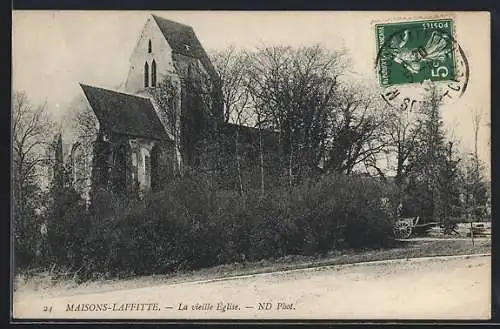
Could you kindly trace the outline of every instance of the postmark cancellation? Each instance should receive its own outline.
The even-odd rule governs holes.
[[[455,21],[451,18],[409,20],[375,24],[376,46],[377,51],[376,62],[376,72],[381,91],[381,96],[391,105],[401,109],[411,111],[423,101],[423,97],[433,86],[437,89],[441,101],[448,102],[460,97],[466,91],[469,73],[469,67],[464,53],[455,38]]]

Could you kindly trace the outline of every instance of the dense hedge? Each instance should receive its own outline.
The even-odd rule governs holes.
[[[165,190],[146,197],[144,201],[132,200],[121,200],[103,191],[96,195],[96,201],[89,211],[82,210],[80,201],[66,191],[48,219],[50,223],[48,233],[50,256],[47,261],[77,271],[83,279],[100,272],[111,276],[158,273],[195,269],[226,263],[267,259],[293,254],[317,255],[336,249],[374,247],[381,247],[391,242],[391,222],[380,201],[380,195],[387,194],[387,187],[370,179],[333,175],[324,178],[318,182],[307,182],[292,188],[277,188],[267,191],[263,197],[259,191],[248,191],[242,196],[234,192],[220,189],[206,176],[185,177],[181,180],[172,182]]]

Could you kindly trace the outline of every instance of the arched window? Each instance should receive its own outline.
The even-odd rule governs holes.
[[[149,87],[149,66],[147,62],[145,62],[144,69],[144,87]]]
[[[153,88],[154,86],[155,88],[157,80],[156,69],[156,63],[154,59],[153,58],[152,64],[151,71],[152,69],[151,76],[152,80],[151,84]]]
[[[153,191],[157,191],[161,186],[163,177],[168,177],[169,172],[164,172],[166,168],[161,171],[160,166],[160,161],[162,156],[162,152],[161,147],[156,143],[151,150],[151,161],[150,159],[151,165],[151,187]]]
[[[144,185],[148,187],[152,186],[151,185],[151,164],[150,157],[149,155],[145,155],[144,158]]]
[[[144,157],[144,172],[146,177],[149,177],[151,174],[151,167],[150,156],[146,155]]]
[[[150,39],[148,42],[148,53],[152,53],[152,43]]]
[[[126,145],[120,145],[116,150],[114,156],[114,176],[113,174],[114,181],[114,185],[115,191],[121,194],[126,192],[127,188],[127,165],[128,149]]]

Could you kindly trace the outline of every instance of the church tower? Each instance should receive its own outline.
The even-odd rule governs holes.
[[[130,58],[129,72],[124,86],[126,92],[142,95],[151,98],[155,106],[157,114],[165,129],[176,141],[176,155],[180,167],[184,163],[190,163],[195,151],[193,147],[201,137],[204,131],[221,123],[223,119],[222,94],[220,87],[220,79],[208,56],[197,37],[192,27],[154,15],[149,15]]]
[[[161,189],[171,178],[183,173],[185,167],[195,163],[197,156],[197,143],[222,121],[222,99],[219,78],[209,58],[191,27],[150,14],[145,24],[130,58],[130,65],[128,75],[121,91],[117,91],[80,84],[91,107],[99,122],[99,136],[95,145],[92,186],[127,194]]]

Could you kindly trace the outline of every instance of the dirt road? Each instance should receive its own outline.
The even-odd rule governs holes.
[[[466,319],[486,319],[490,317],[490,267],[491,261],[489,255],[461,257],[406,260],[381,263],[336,266],[254,275],[227,280],[214,280],[155,286],[144,288],[103,292],[92,292],[83,295],[43,299],[25,294],[15,296],[14,318],[30,318],[133,319],[153,318],[158,319],[268,319],[272,318],[291,319]]]

